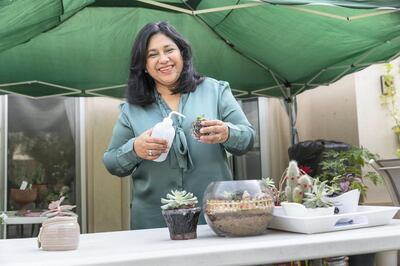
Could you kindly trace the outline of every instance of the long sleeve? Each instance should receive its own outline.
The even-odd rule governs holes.
[[[227,151],[235,155],[241,155],[247,152],[253,147],[255,135],[255,130],[248,121],[246,117],[241,108],[234,97],[232,93],[228,83],[220,81],[222,89],[219,110],[222,120],[226,123],[229,128],[229,138],[223,145]]]
[[[135,139],[134,132],[125,114],[121,107],[121,113],[117,122],[113,130],[112,136],[109,147],[105,152],[103,158],[104,164],[109,172],[114,175],[122,177],[130,175],[137,166],[141,161],[134,151],[133,147]]]

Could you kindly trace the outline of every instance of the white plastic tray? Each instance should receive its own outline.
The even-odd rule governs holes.
[[[400,208],[400,207],[372,206],[358,206],[357,212],[317,217],[300,217],[286,216],[281,207],[274,207],[273,218],[268,228],[301,233],[309,234],[344,230],[388,224]]]

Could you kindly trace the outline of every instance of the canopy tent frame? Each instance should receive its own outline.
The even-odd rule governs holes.
[[[231,48],[234,53],[246,60],[239,60],[233,56],[232,62],[240,62],[259,72],[256,76],[259,80],[253,87],[248,83],[238,82],[238,89],[232,89],[236,97],[249,96],[269,96],[283,98],[288,112],[292,143],[298,141],[296,126],[296,95],[308,89],[323,85],[329,85],[347,74],[357,71],[374,63],[381,63],[390,61],[400,55],[400,51],[392,56],[393,52],[397,52],[398,43],[400,36],[391,37],[385,40],[386,36],[381,34],[371,35],[379,37],[374,40],[360,38],[358,39],[366,42],[362,49],[351,50],[352,53],[345,53],[346,57],[340,61],[331,56],[327,56],[325,61],[319,61],[319,65],[308,65],[311,71],[296,71],[292,74],[288,70],[288,65],[277,64],[249,51],[235,36],[230,35],[218,26],[233,12],[222,13],[222,19],[216,15],[218,23],[214,25],[212,21],[206,16],[201,15],[227,11],[250,9],[261,7],[260,11],[267,12],[253,12],[261,15],[268,14],[281,14],[284,9],[297,11],[304,14],[311,14],[306,16],[301,15],[311,22],[317,20],[312,18],[319,17],[338,22],[327,22],[328,26],[348,25],[352,22],[383,15],[389,15],[400,11],[400,5],[390,0],[385,3],[391,3],[391,7],[386,7],[376,2],[368,1],[368,4],[342,0],[331,1],[325,0],[315,1],[309,0],[297,1],[255,0],[237,1],[235,5],[226,5],[215,7],[215,3],[204,1],[203,8],[196,8],[200,1],[193,5],[187,0],[161,2],[154,0],[134,0],[132,5],[136,7],[150,5],[149,10],[167,10],[171,14],[177,12],[191,16],[200,24],[198,29],[205,28],[212,31],[215,37]],[[122,79],[113,79],[103,82],[93,82],[69,83],[65,86],[58,83],[57,75],[53,76],[51,82],[44,81],[45,77],[37,78],[33,75],[29,78],[34,80],[19,82],[9,82],[15,80],[6,78],[5,83],[0,84],[0,93],[12,93],[34,98],[45,98],[55,96],[110,96],[106,93],[114,94],[110,90],[119,92],[127,86]],[[33,89],[38,89],[34,85],[57,88],[54,93],[46,91],[47,95],[38,95]],[[360,28],[353,26],[348,31],[344,30],[345,36],[349,36],[352,30]],[[92,0],[83,0],[84,4],[77,4],[81,8],[87,5]],[[391,17],[385,25],[393,25],[394,21]],[[23,93],[19,93],[21,85],[27,85]],[[350,13],[345,7],[355,7]],[[271,23],[280,17],[276,17],[272,20],[265,20]],[[311,42],[303,42],[304,48]],[[235,33],[240,33],[243,27],[238,29]],[[59,93],[59,89],[68,91]],[[267,10],[264,6],[272,7]],[[332,35],[333,40],[338,36]],[[348,48],[344,43],[343,49]],[[265,75],[266,78],[259,78]],[[62,79],[64,82],[69,79]],[[336,4],[326,4],[331,2]],[[248,64],[247,60],[253,64]],[[217,47],[223,46],[218,44]]]
[[[250,3],[234,5],[228,5],[216,8],[211,8],[199,10],[194,10],[177,7],[173,5],[163,3],[153,0],[134,0],[140,2],[159,7],[195,16],[199,14],[203,14],[215,12],[227,11],[244,8],[255,7],[262,5],[271,5],[267,1],[259,0],[249,0],[255,3]],[[392,13],[400,11],[400,8],[387,8],[390,10],[385,10],[386,8],[382,8],[382,10],[372,12],[361,15],[351,16],[343,16],[335,15],[330,13],[313,10],[303,8],[296,6],[284,6],[287,8],[296,9],[296,10],[316,15],[323,16],[335,19],[347,21],[351,21],[370,17]],[[181,1],[185,4],[187,3],[183,0]]]

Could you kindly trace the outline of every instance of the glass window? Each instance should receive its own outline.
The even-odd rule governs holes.
[[[31,99],[19,96],[8,96],[7,135],[7,191],[7,211],[16,211],[17,215],[35,215],[47,207],[49,202],[56,200],[63,196],[65,197],[64,203],[76,205],[77,201],[77,156],[80,152],[76,150],[77,133],[77,98],[57,97],[45,99]],[[22,237],[32,233],[33,227],[25,231],[11,225],[7,229],[7,238]],[[27,186],[26,190],[20,191],[20,186]]]

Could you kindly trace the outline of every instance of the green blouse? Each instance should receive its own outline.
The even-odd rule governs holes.
[[[176,131],[174,141],[166,160],[162,162],[143,160],[136,155],[133,146],[136,137],[155,125],[168,115],[171,110],[158,94],[156,102],[145,107],[124,103],[120,105],[121,113],[114,128],[110,144],[104,155],[103,161],[106,167],[111,174],[121,177],[131,175],[133,179],[133,192],[131,222],[131,229],[138,229],[162,227],[166,226],[161,213],[161,204],[160,199],[173,189],[184,190],[192,192],[197,196],[201,207],[204,192],[209,183],[215,181],[232,180],[232,174],[228,164],[226,151],[236,155],[242,155],[252,148],[254,140],[255,132],[235,99],[227,82],[206,78],[193,92],[182,94],[179,103],[179,112],[185,115],[185,118],[173,116],[174,124]],[[207,119],[218,119],[223,121],[229,126],[229,139],[223,144],[203,144],[191,136],[191,126],[198,116],[204,114]],[[204,223],[204,217],[200,216],[200,223]]]

